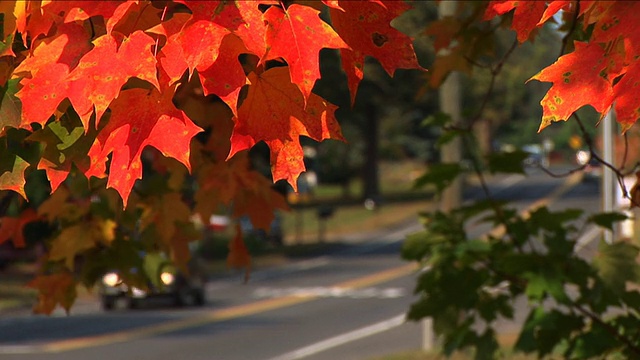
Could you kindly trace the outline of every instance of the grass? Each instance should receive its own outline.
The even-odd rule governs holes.
[[[294,200],[309,202],[342,199],[338,206],[333,206],[333,214],[323,223],[318,217],[318,206],[313,206],[308,207],[302,206],[297,207],[291,211],[283,214],[283,228],[285,235],[285,245],[316,243],[323,234],[323,240],[330,242],[339,241],[345,234],[374,230],[393,226],[417,216],[418,212],[426,209],[429,204],[429,192],[412,190],[414,180],[424,172],[425,165],[416,161],[407,161],[403,162],[380,162],[380,178],[381,204],[374,210],[366,210],[363,202],[354,200],[362,192],[362,185],[358,178],[349,184],[350,199],[343,199],[343,189],[337,185],[321,185],[315,191],[313,198],[303,197]]]
[[[283,215],[283,227],[285,235],[285,245],[317,243],[320,239],[329,242],[340,241],[346,235],[353,233],[367,232],[396,226],[412,218],[417,218],[418,212],[426,210],[430,203],[425,199],[416,201],[390,204],[385,204],[374,210],[368,210],[362,205],[353,205],[336,208],[332,216],[323,222],[318,217],[316,208],[295,209]]]

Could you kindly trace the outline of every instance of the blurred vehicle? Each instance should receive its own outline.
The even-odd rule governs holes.
[[[252,236],[259,240],[271,243],[272,244],[278,246],[283,244],[284,233],[282,225],[282,216],[277,210],[274,214],[274,218],[270,225],[270,228],[268,232],[262,229],[256,228],[248,216],[244,216],[239,219],[239,222],[243,233],[247,236]]]
[[[602,172],[602,165],[597,159],[593,158],[588,150],[577,150],[575,157],[576,163],[581,166],[583,166],[583,181],[596,180],[601,178]]]
[[[182,272],[161,253],[142,253],[143,259],[141,267],[130,269],[127,274],[122,274],[115,270],[106,272],[101,278],[99,289],[103,309],[108,310],[114,309],[117,301],[122,298],[127,300],[128,308],[137,308],[143,299],[151,297],[165,297],[173,300],[174,305],[179,306],[189,305],[202,306],[206,301],[205,285],[207,280],[204,271],[197,258],[192,258],[188,265],[189,275]],[[125,283],[124,278],[130,279],[133,274],[135,279],[142,279],[142,282],[130,286]]]
[[[0,244],[0,270],[1,270],[7,267],[11,264],[17,262],[31,262],[36,261],[39,255],[44,252],[43,245],[38,243],[36,246],[22,248],[18,248],[14,247],[13,242],[8,241]]]
[[[523,161],[525,167],[530,167],[545,166],[545,159],[543,149],[541,145],[535,144],[527,144],[522,147],[523,151],[529,154],[527,158]]]

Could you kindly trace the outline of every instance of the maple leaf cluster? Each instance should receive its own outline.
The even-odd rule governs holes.
[[[408,9],[404,3],[395,1],[323,1],[329,8],[333,27],[319,16],[320,11],[313,7],[294,3],[287,6],[280,1],[217,1],[177,0],[160,5],[147,1],[35,1],[2,2],[7,20],[4,30],[7,45],[19,36],[29,49],[17,55],[9,45],[5,46],[3,67],[8,68],[9,77],[3,80],[17,80],[17,92],[9,95],[18,100],[22,114],[1,125],[31,130],[36,126],[46,127],[52,117],[72,109],[81,119],[85,134],[92,134],[92,144],[83,143],[90,163],[78,156],[62,160],[45,156],[37,166],[46,171],[54,191],[66,177],[74,163],[89,177],[108,177],[107,186],[118,190],[126,205],[134,182],[142,176],[141,153],[148,144],[190,168],[190,141],[202,129],[172,103],[177,88],[188,78],[198,76],[204,96],[215,95],[227,104],[233,113],[234,126],[229,157],[264,140],[271,150],[273,180],[286,179],[295,190],[297,178],[304,168],[299,137],[306,136],[318,141],[342,138],[334,113],[336,107],[311,92],[319,76],[319,51],[324,48],[340,49],[353,95],[361,79],[365,55],[377,57],[390,75],[398,68],[419,68],[410,38],[390,26],[390,21]],[[252,57],[251,61],[240,62],[240,57]]]
[[[58,302],[68,309],[72,296],[70,275],[77,256],[95,248],[109,248],[121,238],[130,238],[122,228],[128,224],[144,235],[157,237],[158,246],[183,266],[189,258],[187,243],[195,238],[187,228],[193,211],[206,220],[222,205],[232,209],[233,217],[248,216],[256,227],[268,229],[275,209],[287,209],[286,200],[271,187],[274,181],[286,180],[295,190],[298,176],[305,170],[300,136],[322,141],[327,139],[344,140],[335,113],[337,107],[312,92],[319,77],[319,51],[332,48],[340,52],[353,102],[363,75],[365,56],[375,57],[391,76],[399,68],[420,69],[410,38],[390,25],[391,21],[409,9],[402,0],[322,1],[137,0],[105,1],[18,0],[0,2],[0,83],[1,89],[0,118],[0,190],[12,190],[26,199],[25,186],[33,169],[45,172],[53,194],[37,209],[0,218],[0,243],[12,239],[15,245],[24,245],[22,230],[31,221],[42,220],[57,224],[60,230],[51,242],[47,260],[58,264],[32,283],[44,293],[39,309],[48,313]],[[272,182],[251,167],[247,151],[261,141],[270,148]],[[246,249],[237,238],[232,243],[231,266],[249,266]],[[147,167],[157,175],[160,190],[150,190],[139,184]],[[192,199],[184,199],[186,182],[195,178],[198,184]],[[81,190],[65,180],[86,178]]]
[[[617,120],[625,131],[634,124],[640,116],[640,99],[638,92],[640,69],[640,33],[638,29],[637,14],[640,9],[640,3],[633,1],[572,1],[566,0],[546,1],[507,1],[499,0],[490,2],[484,15],[486,20],[512,12],[513,16],[511,26],[516,32],[519,43],[535,38],[535,30],[554,17],[561,16],[573,18],[577,27],[589,34],[587,41],[575,41],[571,52],[562,56],[553,64],[534,75],[531,79],[554,84],[541,101],[543,112],[541,130],[553,122],[567,120],[580,108],[586,105],[590,105],[603,116],[611,109],[615,110]]]

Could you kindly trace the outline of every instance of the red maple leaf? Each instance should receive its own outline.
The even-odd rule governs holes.
[[[201,20],[212,21],[230,30],[234,30],[244,24],[243,16],[237,6],[235,1],[205,0],[177,0],[174,2],[185,4],[192,11],[192,19],[196,21]],[[261,3],[257,1],[253,1],[256,3]]]
[[[237,110],[238,96],[243,86],[247,84],[247,78],[241,64],[238,60],[238,55],[248,52],[242,40],[234,34],[229,34],[223,40],[220,46],[220,50],[226,56],[220,56],[210,67],[199,72],[199,75],[205,97],[211,94],[216,95],[226,103],[237,116]]]
[[[68,96],[76,111],[80,115],[86,130],[89,126],[89,121],[95,106],[96,122],[96,127],[109,105],[118,95],[122,86],[131,78],[136,77],[146,81],[159,88],[156,71],[156,59],[150,48],[156,43],[150,36],[141,31],[137,31],[124,39],[119,47],[115,38],[110,35],[104,35],[94,40],[95,48],[83,56],[79,64],[68,76],[69,86]]]
[[[176,108],[172,102],[173,92],[166,88],[162,93],[153,88],[149,90],[137,88],[122,91],[121,95],[110,105],[111,115],[107,124],[101,131],[89,152],[92,162],[92,167],[86,172],[87,176],[100,176],[103,172],[107,155],[113,153],[111,161],[107,186],[115,188],[121,196],[125,206],[135,180],[142,177],[142,165],[140,157],[144,147],[150,145],[159,150],[165,156],[174,158],[190,169],[190,142],[193,136],[201,131],[184,113]]]
[[[175,41],[181,44],[184,58],[192,75],[195,69],[204,70],[210,67],[217,59],[220,51],[220,46],[224,37],[231,32],[224,27],[213,22],[205,20],[199,20],[187,23]]]
[[[264,14],[264,19],[267,24],[266,41],[268,50],[263,60],[268,60],[282,58],[287,61],[291,74],[291,80],[300,87],[305,99],[309,97],[317,79],[320,78],[319,61],[319,53],[322,48],[348,49],[349,47],[336,33],[330,26],[319,18],[319,11],[306,6],[292,4],[286,9],[274,6],[269,8]]]
[[[640,10],[640,3],[633,1],[617,1],[604,4],[609,5],[598,15],[598,26],[594,27],[590,42],[607,43],[617,41],[622,35],[628,43],[625,50],[628,52],[627,56],[630,61],[635,61],[634,57],[640,54],[640,25],[637,19],[637,15]]]
[[[245,25],[237,28],[233,31],[243,40],[247,49],[252,53],[261,58],[263,57],[267,49],[266,40],[265,42],[267,28],[264,21],[262,12],[258,6],[261,3],[267,3],[276,4],[276,1],[263,1],[259,2],[255,1],[240,1],[235,3],[242,15]]]
[[[100,0],[82,0],[80,1],[55,1],[47,2],[41,7],[45,11],[57,14],[64,13],[64,22],[68,23],[78,21],[86,20],[94,16],[101,16],[105,19],[119,19],[128,8],[136,2],[131,1],[115,0],[106,1]],[[121,7],[125,7],[124,11],[116,12]]]
[[[392,1],[377,2],[355,1],[340,1],[339,5],[344,11],[334,8],[330,9],[332,23],[338,34],[353,50],[341,50],[343,67],[348,77],[350,90],[353,104],[358,86],[362,79],[365,56],[371,56],[376,58],[389,75],[393,76],[395,70],[399,68],[408,69],[423,69],[419,64],[416,57],[411,38],[390,26],[390,22],[408,8],[404,2]]]
[[[317,141],[332,139],[343,140],[342,135],[334,114],[337,107],[327,102],[315,94],[311,94],[305,105],[304,97],[296,85],[291,83],[288,67],[279,67],[270,69],[259,75],[252,73],[249,77],[250,85],[248,89],[247,97],[239,108],[231,140],[232,146],[230,153],[230,157],[239,151],[248,149],[260,141],[264,141],[270,146],[273,180],[285,179],[297,190],[296,180],[300,173],[305,170],[299,136],[301,135],[309,137]]]
[[[189,14],[184,14],[180,13],[175,15],[170,19],[149,30],[150,32],[162,35],[166,37],[166,43],[162,48],[157,57],[159,63],[161,68],[169,78],[169,84],[173,84],[179,80],[187,69],[188,65],[182,52],[182,47],[179,43],[174,41],[183,27],[191,18]]]
[[[541,101],[543,109],[543,115],[540,130],[556,121],[567,120],[576,110],[585,105],[592,105],[597,112],[604,113],[609,109],[613,100],[613,92],[611,81],[606,77],[607,71],[612,65],[609,61],[602,61],[605,56],[605,51],[599,44],[575,42],[575,51],[559,58],[556,62],[535,75],[531,79],[553,83],[553,85]],[[610,61],[617,62],[615,58],[607,57]]]
[[[27,246],[23,234],[24,227],[29,223],[39,220],[40,218],[32,208],[27,208],[17,217],[11,217],[7,216],[0,218],[0,244],[11,239],[14,246],[19,248]]]
[[[227,266],[233,268],[245,268],[245,277],[244,281],[247,282],[249,279],[251,267],[251,257],[247,248],[243,240],[242,231],[239,223],[236,227],[236,234],[233,239],[229,242],[228,249],[229,251],[227,257]]]
[[[192,19],[185,20],[184,15],[173,19],[168,22],[167,26],[163,26],[163,31],[167,37],[167,43],[162,49],[159,57],[161,66],[170,79],[170,84],[177,82],[188,68],[191,77],[195,69],[201,72],[209,68],[215,63],[218,58],[223,39],[231,33],[228,29],[210,20]]]
[[[196,210],[204,219],[208,219],[215,211],[220,203],[233,207],[233,215],[236,219],[247,214],[255,227],[269,231],[271,223],[274,219],[274,213],[276,209],[285,210],[289,208],[283,195],[272,188],[272,182],[251,167],[248,151],[244,151],[227,160],[208,164],[202,168],[198,175],[200,186],[196,193]]]
[[[16,96],[22,101],[22,127],[30,128],[31,123],[45,124],[57,108],[61,101],[66,98],[69,88],[66,78],[72,68],[76,66],[81,56],[90,50],[89,37],[83,27],[74,23],[60,25],[55,36],[34,43],[33,55],[25,59],[16,69],[14,73],[27,75],[20,82],[23,86]]]
[[[557,0],[549,2],[549,3],[546,9],[537,25],[538,26],[542,25],[561,10],[569,10],[572,4],[572,0]]]
[[[39,275],[30,282],[28,286],[38,290],[38,301],[33,308],[33,313],[51,314],[58,304],[64,308],[68,313],[75,300],[77,295],[76,290],[76,283],[71,272],[65,270],[65,272],[42,275]]]
[[[537,28],[541,18],[545,12],[546,6],[546,1],[515,1],[495,0],[490,2],[484,17],[485,20],[491,19],[497,15],[502,15],[515,9],[512,24],[512,28],[516,31],[518,41],[522,43],[528,40],[532,31]]]
[[[616,113],[616,119],[622,126],[624,132],[631,127],[640,117],[640,63],[635,62],[630,66],[629,66],[626,73],[614,87],[613,89],[615,98],[614,106]]]

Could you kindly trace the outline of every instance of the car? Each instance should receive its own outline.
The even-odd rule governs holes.
[[[154,297],[162,297],[171,299],[176,306],[192,305],[201,306],[206,303],[206,294],[205,287],[207,279],[201,266],[198,266],[198,259],[192,259],[189,263],[189,275],[185,274],[169,261],[163,253],[148,253],[142,255],[142,267],[129,269],[126,274],[115,270],[111,270],[104,273],[100,280],[99,289],[102,308],[108,311],[114,309],[119,299],[126,299],[129,308],[137,308],[144,299]]]
[[[528,155],[523,162],[524,167],[530,167],[547,166],[542,146],[535,144],[527,144],[522,147],[522,150],[528,154]]]
[[[284,235],[282,224],[282,215],[276,210],[268,232],[262,229],[256,228],[248,216],[244,216],[239,219],[239,223],[243,234],[249,237],[254,237],[258,240],[270,243],[275,246],[279,246],[283,245]]]

